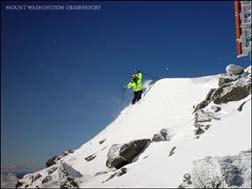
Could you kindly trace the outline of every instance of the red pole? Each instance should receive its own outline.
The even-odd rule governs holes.
[[[241,55],[242,53],[242,46],[240,41],[241,33],[242,33],[241,30],[241,26],[240,28],[241,24],[240,16],[241,10],[241,5],[240,0],[234,0],[234,5],[235,21],[235,26],[236,38],[236,42],[237,56]]]

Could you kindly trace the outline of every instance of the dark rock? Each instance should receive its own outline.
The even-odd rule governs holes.
[[[141,140],[136,140],[131,142],[127,144],[124,144],[121,148],[119,152],[120,156],[129,161],[130,162],[132,162],[133,158],[134,158],[142,152],[146,146],[150,143],[150,139],[143,139]]]
[[[198,104],[193,112],[194,113],[200,109],[202,109],[206,107],[210,102],[211,101],[207,101],[205,100],[203,101]]]
[[[185,182],[189,185],[192,184],[191,177],[192,176],[188,173],[186,173],[183,177],[183,182]]]
[[[78,185],[74,180],[72,177],[68,176],[67,176],[66,180],[60,184],[60,188],[77,188],[78,186]]]
[[[238,111],[241,112],[245,103],[246,103],[246,101],[244,102],[238,107]]]
[[[16,189],[17,188],[23,185],[25,183],[23,183],[19,181],[17,181],[16,185]]]
[[[171,138],[171,134],[169,130],[167,129],[161,129],[159,133],[158,134],[154,134],[152,138],[153,143],[154,142],[167,141],[169,141]]]
[[[208,105],[211,101],[212,100],[212,96],[216,89],[215,88],[211,88],[213,89],[210,89],[205,99],[206,100],[204,100],[198,104],[196,106],[193,112],[194,113],[199,110],[205,108],[207,105],[208,107]]]
[[[91,161],[96,158],[96,154],[92,154],[84,159],[87,161]]]
[[[46,176],[42,181],[42,184],[48,183],[48,182],[52,181],[52,176],[48,176],[50,175]]]
[[[208,130],[209,129],[211,125],[209,125],[209,124],[205,126],[205,130]]]
[[[120,176],[127,173],[127,168],[121,168],[117,174],[117,176]]]
[[[48,170],[48,174],[51,174],[57,170],[57,167],[52,167],[52,168]]]
[[[112,145],[108,153],[108,158],[106,162],[106,166],[110,168],[115,167],[113,168],[119,169],[125,165],[132,162],[134,158],[135,158],[149,145],[150,141],[150,139],[143,139],[141,140],[135,140],[121,146],[122,145],[116,144]]]
[[[65,156],[69,154],[75,152],[73,150],[69,149],[70,150],[65,150],[63,153],[64,157]]]
[[[56,167],[52,167],[52,168],[48,170],[48,173],[49,175],[56,171],[58,168]]]
[[[42,177],[41,174],[37,173],[35,176],[33,181],[35,181]]]
[[[213,89],[210,89],[205,99],[205,101],[210,101],[213,99],[211,98],[213,93],[214,93],[216,89],[215,88],[211,88]]]
[[[217,104],[226,103],[232,101],[238,101],[246,97],[250,94],[251,94],[251,83],[247,85],[242,85],[227,87],[221,87],[216,90],[213,95],[213,100],[215,104]],[[227,92],[224,92],[224,90],[225,88]]]
[[[205,131],[200,127],[198,127],[195,131],[196,136],[197,135],[200,135],[204,133]]]
[[[179,188],[191,188],[193,187],[189,187],[192,185],[191,176],[189,173],[186,173],[183,177],[183,183],[179,185],[178,189]]]
[[[154,134],[152,138],[153,143],[154,142],[157,142],[164,141],[164,139],[162,135],[160,134]]]
[[[171,134],[169,130],[167,129],[161,129],[160,133],[163,137],[165,141],[169,141],[171,137]]]
[[[174,146],[169,153],[169,156],[172,156],[175,152],[176,147]]]
[[[48,159],[46,163],[46,167],[49,167],[55,164],[56,164],[57,158],[57,156],[53,156],[52,158]]]
[[[102,172],[98,172],[94,175],[96,176],[103,175],[103,174],[107,174],[109,172],[105,171],[100,171]]]
[[[104,181],[101,183],[103,183],[107,182],[115,177],[117,173],[112,173],[114,174],[110,175],[110,177]]]
[[[99,141],[99,144],[103,144],[106,140],[106,139]]]

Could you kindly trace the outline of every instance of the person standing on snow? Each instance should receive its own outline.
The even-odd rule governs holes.
[[[135,69],[136,74],[133,74],[131,78],[131,80],[126,87],[125,85],[124,88],[128,88],[128,89],[132,88],[134,92],[134,97],[132,101],[132,104],[134,104],[141,99],[142,91],[142,74],[139,70]]]

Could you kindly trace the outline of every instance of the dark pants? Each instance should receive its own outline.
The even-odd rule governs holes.
[[[134,92],[134,97],[132,101],[132,104],[134,104],[141,99],[142,91],[141,89],[140,91]]]

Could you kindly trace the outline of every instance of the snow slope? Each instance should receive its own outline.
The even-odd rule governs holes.
[[[211,88],[218,88],[218,80],[220,75],[195,78],[180,78],[162,79],[156,82],[141,101],[134,106],[130,105],[123,110],[117,118],[95,137],[70,154],[57,161],[62,162],[68,165],[74,170],[82,175],[74,179],[80,188],[109,187],[168,187],[175,188],[179,186],[183,179],[183,175],[191,171],[193,167],[193,161],[208,156],[216,156],[233,155],[237,154],[241,151],[251,149],[251,95],[242,100],[220,105],[222,110],[218,114],[221,120],[213,120],[209,129],[196,140],[195,133],[193,107],[205,98]],[[172,136],[170,141],[153,142],[131,163],[124,166],[127,170],[126,175],[118,176],[106,181],[116,170],[106,167],[107,154],[110,148],[113,144],[123,144],[138,139],[150,139],[163,128],[167,128]],[[40,179],[32,183],[29,187],[42,187]],[[33,174],[46,175],[50,167]],[[237,109],[243,101],[246,101],[241,112],[237,111]],[[29,174],[20,181],[28,183],[30,178]],[[174,155],[169,156],[169,153],[175,146]],[[86,157],[95,157],[89,161],[85,160]],[[48,187],[54,187],[57,185],[48,185]]]

